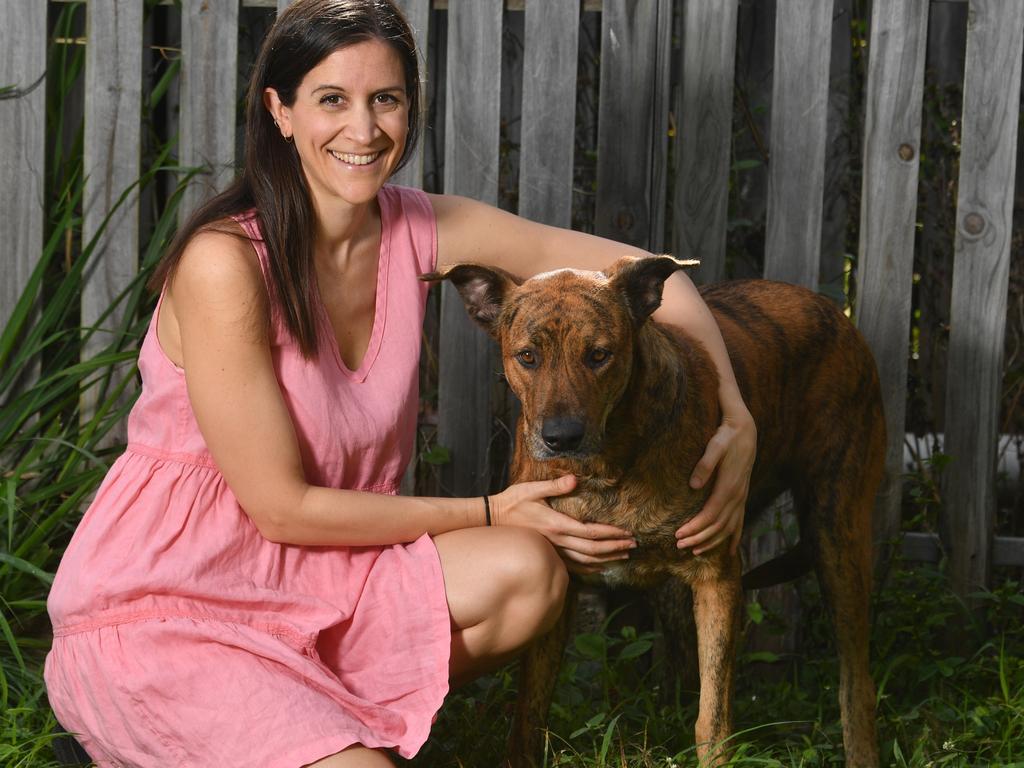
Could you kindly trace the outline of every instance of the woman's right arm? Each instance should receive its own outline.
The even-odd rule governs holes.
[[[266,538],[281,543],[312,545],[377,545],[413,541],[424,533],[433,534],[485,524],[482,499],[410,498],[314,486],[305,480],[297,437],[273,369],[269,340],[269,304],[257,257],[246,240],[214,231],[197,235],[183,253],[169,289],[180,335],[181,353],[189,399],[208,448],[238,502]],[[517,484],[491,497],[493,523],[531,527],[546,535],[556,546],[580,546],[578,539],[589,541],[577,562],[597,562],[622,552],[625,533],[610,526],[580,523],[551,509],[543,499],[568,492],[575,485],[572,477],[551,481]]]

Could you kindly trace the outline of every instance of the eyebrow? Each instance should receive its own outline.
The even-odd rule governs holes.
[[[322,90],[336,90],[347,94],[348,90],[340,86],[328,84],[325,84],[318,86],[310,92],[314,94]],[[401,85],[395,85],[375,90],[373,93],[383,93],[393,91],[405,92],[405,87]]]

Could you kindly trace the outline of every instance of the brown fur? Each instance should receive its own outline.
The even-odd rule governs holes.
[[[690,489],[688,479],[720,420],[717,373],[705,349],[693,338],[646,321],[660,302],[663,282],[681,264],[667,257],[623,258],[602,274],[564,270],[537,277],[520,285],[502,272],[465,264],[425,279],[449,278],[460,291],[471,315],[500,342],[508,383],[522,401],[512,476],[517,481],[552,478],[570,472],[580,479],[574,493],[550,500],[555,508],[580,520],[615,524],[633,532],[640,547],[602,573],[607,582],[648,588],[669,579],[692,589],[701,689],[696,734],[698,752],[705,764],[719,764],[729,754],[722,743],[732,732],[731,703],[736,638],[742,599],[740,561],[722,547],[699,557],[676,549],[674,531],[700,510],[709,492]],[[829,301],[802,288],[766,281],[747,281],[709,287],[702,294],[721,328],[740,388],[758,427],[758,457],[752,473],[748,520],[784,490],[791,490],[802,530],[796,553],[747,577],[770,579],[795,567],[816,568],[835,625],[840,662],[840,697],[847,765],[873,767],[878,763],[874,719],[874,687],[868,672],[868,607],[871,560],[871,512],[884,461],[885,434],[877,372],[870,353],[858,332]],[[528,650],[510,743],[512,768],[539,764],[546,715],[568,630],[567,610],[560,625]]]

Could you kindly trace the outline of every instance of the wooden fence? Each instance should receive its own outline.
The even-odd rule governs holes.
[[[498,200],[502,29],[512,11],[525,13],[518,193],[520,214],[564,227],[571,223],[577,50],[581,13],[600,13],[600,84],[595,232],[642,247],[702,258],[699,281],[724,276],[739,0],[401,0],[425,50],[431,21],[447,13],[443,81],[459,85],[436,95],[444,110],[444,190],[494,203]],[[971,0],[966,55],[944,452],[952,456],[946,489],[952,578],[961,595],[985,584],[992,565],[1024,565],[1024,540],[993,536],[996,447],[1024,30],[1024,0]],[[905,402],[926,36],[930,0],[889,0],[873,3],[864,125],[856,319],[878,357],[885,397],[890,443],[876,529],[878,542],[896,540],[899,533]],[[818,287],[820,271],[832,23],[837,0],[777,0],[764,276]],[[47,1],[0,0],[0,85],[18,85],[19,97],[0,101],[0,275],[0,318],[4,323],[42,248]],[[139,176],[143,0],[87,0],[85,120],[86,181],[84,239],[89,240],[118,196]],[[179,161],[186,166],[206,166],[209,172],[189,193],[186,209],[228,181],[235,156],[239,1],[182,0]],[[487,487],[490,398],[496,365],[490,344],[467,320],[461,304],[446,288],[441,301],[439,442],[452,452],[444,481],[455,494],[474,494]],[[132,200],[105,231],[102,262],[83,297],[82,323],[91,323],[137,269],[139,204]],[[903,552],[916,559],[938,559],[938,544],[931,534],[907,534]],[[423,182],[422,150],[398,180],[415,186]],[[675,182],[668,210],[670,133],[674,133]],[[285,6],[288,0],[243,0],[242,6]],[[663,242],[669,216],[673,242]],[[682,45],[672,49],[676,22]],[[681,73],[672,91],[673,65]]]

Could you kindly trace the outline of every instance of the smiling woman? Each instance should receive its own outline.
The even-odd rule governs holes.
[[[364,205],[370,202],[398,166],[404,154],[408,132],[409,106],[401,60],[390,44],[374,39],[354,44],[333,52],[307,74],[291,105],[284,104],[275,88],[266,88],[263,100],[285,139],[293,139],[314,198],[324,203],[333,197],[342,205]],[[323,219],[329,211],[318,211]]]
[[[402,498],[396,492],[414,443],[419,345],[427,291],[418,275],[469,260],[528,276],[560,267],[599,269],[630,249],[598,238],[532,223],[474,201],[398,187],[386,182],[409,156],[419,130],[419,79],[414,37],[390,0],[297,0],[279,17],[261,48],[247,93],[245,162],[237,182],[197,211],[182,228],[151,283],[161,294],[138,360],[144,387],[128,423],[128,450],[113,466],[67,549],[47,602],[56,638],[45,669],[49,698],[58,717],[101,765],[387,765],[387,750],[411,757],[423,743],[451,682],[463,682],[507,660],[556,621],[571,571],[594,571],[628,557],[633,535],[615,526],[582,523],[552,509],[544,500],[573,491],[575,478],[516,484],[486,499]],[[698,469],[705,479],[722,462],[708,508],[678,532],[681,545],[703,549],[735,542],[755,445],[754,427],[740,398],[717,327],[687,279],[666,286],[665,322],[685,322],[716,360],[725,421]]]

